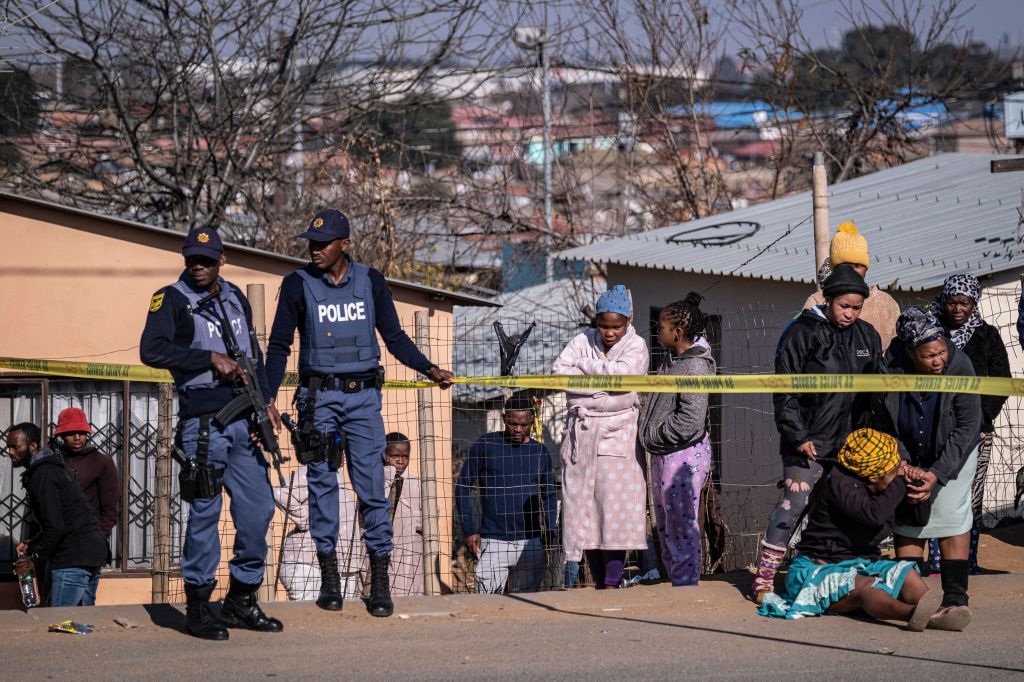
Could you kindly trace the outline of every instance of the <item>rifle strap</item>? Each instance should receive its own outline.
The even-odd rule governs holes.
[[[197,464],[203,466],[207,465],[210,439],[210,430],[211,414],[204,414],[199,417],[199,429],[196,456]]]

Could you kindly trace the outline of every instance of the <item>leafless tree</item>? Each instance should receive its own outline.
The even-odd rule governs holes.
[[[236,2],[232,0],[98,0],[90,3],[12,0],[20,16],[13,37],[61,68],[59,75],[39,64],[32,71],[51,94],[40,131],[21,140],[22,162],[7,167],[6,183],[62,202],[181,229],[205,224],[223,228],[238,242],[284,249],[283,239],[326,200],[346,202],[345,192],[355,193],[365,217],[375,214],[387,225],[388,205],[380,183],[372,153],[354,162],[348,154],[349,141],[360,137],[366,112],[384,103],[427,93],[434,70],[451,61],[487,55],[478,34],[469,48],[470,31],[478,31],[479,0],[323,0]]]
[[[821,47],[817,36],[809,35],[802,23],[803,11],[799,0],[731,0],[733,23],[742,28],[745,43],[742,52],[747,67],[758,77],[761,93],[780,109],[800,112],[803,121],[798,128],[809,148],[824,151],[831,167],[831,180],[837,181],[900,163],[929,151],[920,142],[915,117],[924,107],[954,102],[971,92],[977,83],[990,79],[998,65],[985,46],[974,42],[961,20],[969,7],[960,0],[926,3],[921,0],[883,0],[877,3],[846,0],[839,5],[840,15],[849,27],[840,46]]]
[[[597,54],[606,55],[621,83],[622,111],[622,144],[630,179],[623,184],[624,204],[636,196],[651,213],[652,223],[657,225],[709,215],[731,207],[731,192],[723,178],[724,166],[715,147],[706,106],[714,97],[715,89],[707,77],[711,65],[722,55],[724,24],[715,17],[716,4],[705,0],[637,0],[629,3],[612,0],[590,0],[584,3],[589,23],[588,37]],[[650,150],[652,157],[641,161],[646,172],[634,172],[637,151]]]

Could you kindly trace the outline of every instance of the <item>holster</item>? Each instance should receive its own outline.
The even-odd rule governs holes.
[[[344,432],[336,432],[331,435],[328,446],[326,449],[326,456],[328,467],[331,471],[337,471],[340,467],[343,460],[343,455],[347,440]]]
[[[323,434],[315,429],[301,434],[297,442],[293,442],[296,454],[296,458],[299,463],[304,465],[324,459],[324,451]]]
[[[293,445],[296,451],[296,458],[302,465],[314,462],[326,461],[331,471],[337,471],[341,465],[346,440],[343,433],[324,433],[315,428],[315,404],[318,393],[323,385],[323,377],[314,376],[309,381],[304,408],[301,412],[301,422],[297,433],[293,434]]]
[[[210,415],[202,415],[200,419],[199,436],[197,446],[196,457],[187,459],[182,463],[178,478],[179,482],[179,492],[182,500],[189,503],[199,500],[212,498],[220,495],[223,485],[223,469],[216,468],[208,463],[208,455],[210,435]],[[180,442],[181,433],[179,424],[178,438]]]

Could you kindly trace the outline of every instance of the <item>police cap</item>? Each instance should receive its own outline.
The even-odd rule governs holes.
[[[217,260],[224,254],[223,244],[217,230],[210,228],[196,228],[189,232],[185,239],[182,249],[183,256],[202,256]]]
[[[341,212],[335,209],[323,209],[317,213],[310,222],[306,231],[296,236],[295,238],[321,242],[328,242],[340,239],[350,239],[350,227],[348,218]]]

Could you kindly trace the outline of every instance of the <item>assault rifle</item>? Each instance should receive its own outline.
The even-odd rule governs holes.
[[[197,302],[195,309],[200,310],[212,300],[217,304],[219,312],[214,312],[214,316],[218,318],[222,336],[229,356],[239,365],[246,380],[236,387],[242,391],[213,417],[218,424],[225,426],[244,414],[250,413],[254,415],[254,423],[259,440],[265,453],[271,454],[268,463],[274,467],[282,487],[286,485],[281,468],[282,463],[287,461],[281,450],[272,424],[269,417],[268,406],[263,397],[258,381],[254,362],[239,347],[224,306],[217,292],[208,295]],[[249,330],[252,348],[256,351],[257,343],[254,332]]]

